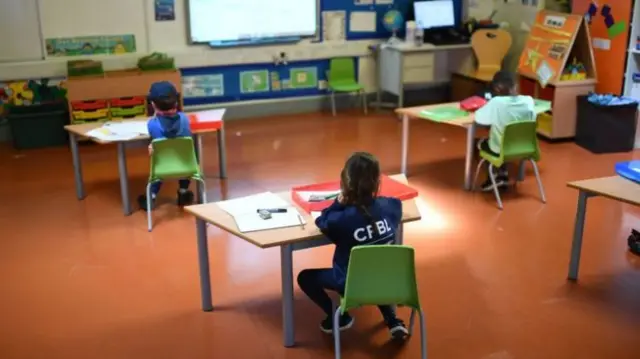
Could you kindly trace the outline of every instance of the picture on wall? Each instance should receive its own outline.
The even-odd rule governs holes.
[[[67,57],[89,55],[116,55],[136,52],[135,35],[106,35],[104,36],[90,36],[62,38],[53,38],[45,40],[47,56],[63,57]]]
[[[171,21],[175,20],[175,0],[155,0],[154,8],[155,16],[155,21]]]
[[[224,96],[224,74],[208,74],[206,75],[199,75],[183,76],[182,79],[183,94],[184,98],[214,97]]]
[[[240,73],[240,92],[244,94],[249,93],[263,92],[267,92],[270,90],[269,81],[269,70],[261,70],[259,71],[245,71]]]
[[[312,88],[316,88],[318,83],[317,68],[315,67],[306,67],[304,68],[294,68],[290,69],[290,82],[291,88],[296,89]]]

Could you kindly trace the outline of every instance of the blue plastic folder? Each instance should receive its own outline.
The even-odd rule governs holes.
[[[616,164],[615,169],[616,173],[622,177],[628,179],[637,183],[640,183],[640,160],[636,160],[632,161],[622,162]]]

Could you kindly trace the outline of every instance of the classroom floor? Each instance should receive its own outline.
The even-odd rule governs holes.
[[[88,198],[76,201],[69,149],[63,148],[15,153],[6,146],[0,148],[0,284],[0,355],[3,359],[254,358],[333,358],[332,340],[317,330],[321,314],[296,287],[295,315],[297,347],[288,350],[282,347],[279,250],[260,250],[211,226],[209,231],[215,312],[203,313],[200,309],[194,221],[172,205],[176,185],[167,185],[162,194],[167,201],[154,213],[156,228],[148,234],[142,211],[126,218],[121,213],[115,147],[86,145],[81,148]],[[418,121],[411,125],[410,183],[419,190],[423,220],[406,226],[405,242],[416,248],[421,299],[427,315],[429,357],[453,359],[603,359],[637,359],[640,334],[640,259],[626,252],[626,238],[631,227],[640,227],[638,209],[609,200],[593,198],[588,209],[580,282],[568,283],[566,278],[577,193],[564,185],[567,181],[611,174],[614,162],[632,158],[632,154],[594,155],[570,143],[542,145],[541,169],[549,203],[541,204],[532,172],[516,191],[504,197],[505,211],[498,211],[492,196],[462,191],[464,130]],[[209,201],[269,190],[287,190],[291,185],[336,179],[346,156],[353,150],[368,150],[378,155],[386,173],[399,172],[401,124],[388,114],[362,116],[359,112],[343,113],[335,118],[321,114],[228,122],[229,181],[208,180]],[[419,358],[418,337],[403,345],[389,344],[377,310],[368,307],[355,312],[356,325],[343,335],[343,358]],[[143,190],[149,163],[143,147],[128,152],[133,196]],[[295,252],[294,270],[331,265],[331,247]],[[215,136],[205,139],[205,168],[212,177],[217,171]]]

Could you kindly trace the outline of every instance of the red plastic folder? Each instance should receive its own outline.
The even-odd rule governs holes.
[[[481,97],[477,96],[472,96],[460,102],[460,108],[465,111],[472,112],[477,110],[483,106],[487,103],[487,100]]]
[[[334,199],[318,202],[310,202],[306,201],[300,196],[298,192],[310,192],[333,191],[340,191],[340,181],[334,181],[332,182],[328,182],[301,186],[293,187],[291,191],[293,201],[304,210],[307,212],[320,211],[328,207],[333,203]],[[381,175],[381,179],[379,196],[392,197],[403,201],[414,198],[418,196],[418,191],[403,183],[396,181],[385,175]]]
[[[190,113],[187,114],[190,122],[190,126],[191,130],[218,130],[222,128],[223,124],[223,120],[224,110],[211,110],[207,111],[203,111]]]

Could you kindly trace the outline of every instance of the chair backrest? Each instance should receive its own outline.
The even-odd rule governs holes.
[[[537,135],[537,121],[521,121],[508,124],[505,128],[502,139],[502,148],[500,153],[504,160],[505,161],[509,161],[524,158],[531,158],[537,161],[540,156]]]
[[[512,39],[510,33],[502,29],[479,29],[474,32],[471,38],[471,42],[472,48],[477,58],[478,64],[476,75],[478,77],[491,79],[495,73],[501,69],[503,60],[510,48],[512,43]]]
[[[345,82],[356,82],[355,66],[353,58],[334,58],[330,60],[330,66],[328,76],[328,83]]]
[[[153,152],[151,158],[150,181],[156,180],[174,178],[188,178],[200,176],[200,168],[196,157],[193,139],[190,137],[180,137],[169,139],[158,139],[152,141]]]
[[[415,272],[415,255],[412,247],[398,245],[372,245],[368,246],[357,246],[352,249],[347,275],[345,291],[342,304],[344,310],[364,305],[404,305],[416,309],[420,309],[420,305]]]

